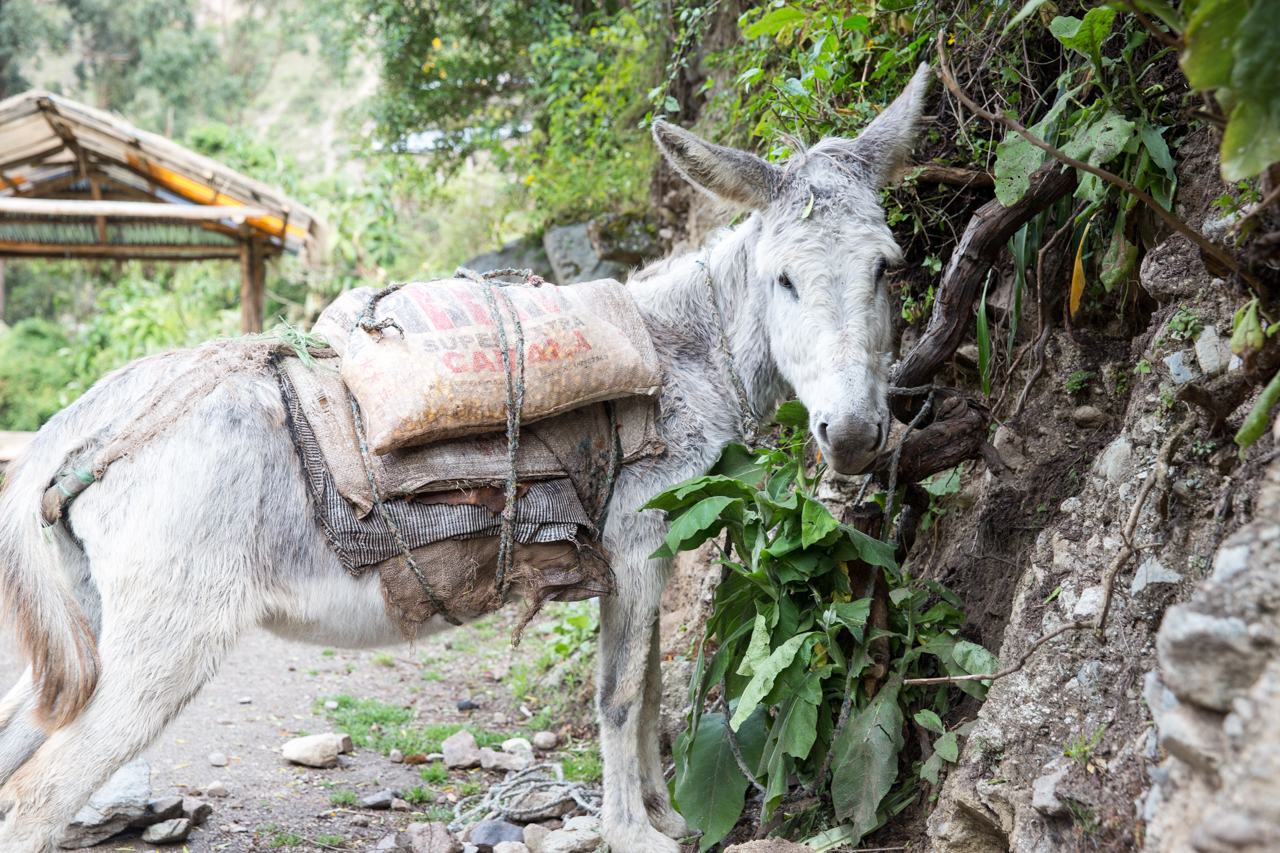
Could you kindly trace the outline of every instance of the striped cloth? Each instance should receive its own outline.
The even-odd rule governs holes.
[[[363,568],[399,555],[401,551],[382,513],[376,510],[361,518],[337,490],[295,390],[284,371],[276,364],[275,372],[285,404],[288,422],[321,526],[346,571],[357,576]],[[523,544],[587,540],[598,535],[568,478],[532,482],[516,505],[515,539]],[[466,505],[423,504],[400,498],[383,502],[410,550],[449,538],[464,539],[499,535],[501,519],[482,506]]]

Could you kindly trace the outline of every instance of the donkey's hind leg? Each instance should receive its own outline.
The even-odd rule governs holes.
[[[134,561],[128,576],[103,585],[103,627],[99,640],[101,666],[98,686],[86,709],[69,724],[55,731],[0,789],[0,807],[7,812],[0,830],[0,853],[50,853],[62,830],[91,795],[116,770],[143,751],[210,678],[244,626],[247,604],[222,590],[174,586],[171,575],[148,561]]]
[[[4,784],[22,764],[26,762],[47,737],[46,731],[32,716],[36,704],[32,687],[32,668],[28,667],[18,682],[0,702],[0,785]]]

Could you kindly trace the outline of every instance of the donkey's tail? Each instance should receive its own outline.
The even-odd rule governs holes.
[[[72,581],[58,559],[56,537],[68,547],[76,547],[63,531],[42,527],[40,506],[43,493],[66,457],[66,447],[59,447],[59,431],[50,424],[38,434],[30,447],[7,470],[0,488],[0,572],[4,622],[13,628],[29,655],[37,701],[36,716],[52,730],[71,722],[87,705],[96,687],[99,674],[99,660],[93,628],[73,593]]]

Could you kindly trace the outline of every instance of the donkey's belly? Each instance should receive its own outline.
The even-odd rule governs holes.
[[[287,588],[274,592],[260,625],[279,636],[304,642],[348,648],[385,646],[405,642],[395,623],[387,614],[377,570],[371,568],[356,579],[341,571],[309,577],[290,579]],[[439,617],[431,617],[419,630],[418,637],[425,637],[453,627]],[[475,617],[461,617],[465,623]]]

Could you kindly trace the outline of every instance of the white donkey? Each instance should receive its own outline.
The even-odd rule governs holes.
[[[47,531],[40,524],[40,498],[59,468],[120,430],[189,355],[178,353],[144,359],[111,374],[47,424],[8,474],[0,500],[0,552],[6,620],[26,645],[32,666],[0,704],[0,852],[35,853],[52,850],[61,829],[111,773],[145,749],[211,677],[241,635],[257,625],[298,641],[349,647],[388,645],[400,641],[373,572],[354,579],[343,570],[315,521],[276,382],[262,371],[234,373],[178,422],[111,468]],[[660,694],[658,609],[671,561],[648,559],[665,538],[662,513],[636,510],[656,492],[707,470],[727,443],[742,436],[743,404],[763,417],[791,390],[808,406],[819,447],[837,472],[856,472],[882,448],[888,429],[887,378],[891,355],[890,298],[881,274],[900,254],[878,205],[879,190],[901,171],[915,135],[929,73],[922,65],[905,92],[855,140],[826,139],[780,168],[748,154],[712,145],[671,124],[655,122],[654,137],[670,163],[702,190],[755,212],[700,255],[667,260],[634,275],[630,284],[666,370],[660,431],[669,451],[653,465],[629,467],[620,474],[603,540],[617,576],[617,596],[602,600],[598,702],[604,767],[603,835],[616,853],[674,853],[690,830],[671,805],[660,765],[657,728]],[[708,277],[744,394],[737,393],[708,293]],[[423,635],[448,627],[438,617],[423,628]]]

